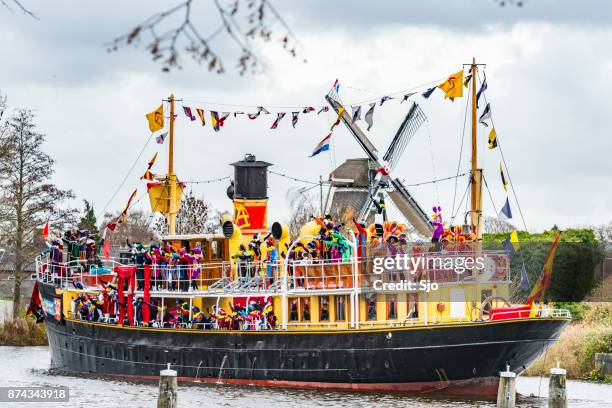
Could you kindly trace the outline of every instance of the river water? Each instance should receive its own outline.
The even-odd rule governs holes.
[[[123,408],[156,407],[157,385],[150,384],[56,375],[49,372],[49,351],[47,347],[0,347],[0,386],[67,386],[70,390],[70,403],[1,403],[1,407],[32,407],[37,408],[58,406],[97,408]],[[208,384],[197,386],[186,386],[179,383],[178,402],[180,407],[215,407],[219,406],[252,408],[311,407],[477,407],[494,407],[495,403],[484,401],[432,399],[395,394],[382,394],[289,390],[251,386],[222,385]],[[612,386],[573,381],[568,381],[569,407],[612,407]],[[524,395],[532,394],[546,396],[548,383],[546,379],[518,377],[517,391]],[[542,398],[528,397],[521,398],[517,406],[524,407],[546,407],[546,400]]]

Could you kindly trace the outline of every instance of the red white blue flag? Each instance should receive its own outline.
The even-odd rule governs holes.
[[[327,151],[330,149],[330,144],[332,133],[330,132],[324,139],[320,141],[313,151],[310,157],[317,155],[322,152]]]

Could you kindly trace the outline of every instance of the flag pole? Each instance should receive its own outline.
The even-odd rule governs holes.
[[[476,87],[477,77],[476,70],[478,68],[474,57],[471,65],[472,99],[471,109],[472,123],[471,134],[472,138],[471,167],[471,206],[470,210],[472,231],[475,235],[478,242],[482,240],[482,224],[481,220],[482,216],[482,169],[478,169],[477,134],[477,96]]]
[[[177,211],[176,207],[177,183],[176,176],[174,172],[174,165],[173,161],[174,155],[174,101],[175,103],[174,93],[169,96],[170,108],[169,141],[168,170],[169,194],[168,212],[167,216],[168,226],[168,234],[173,236],[176,232],[176,215]]]

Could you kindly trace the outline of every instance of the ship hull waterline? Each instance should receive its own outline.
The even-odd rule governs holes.
[[[58,320],[48,315],[45,320],[50,347],[52,368],[66,372],[104,376],[149,379],[158,378],[159,372],[170,364],[177,373],[179,381],[233,383],[313,389],[421,393],[443,395],[492,397],[496,394],[499,374],[507,365],[517,374],[522,372],[540,355],[556,341],[570,319],[562,318],[519,319],[458,324],[352,330],[264,331],[180,330],[116,326],[69,319]]]

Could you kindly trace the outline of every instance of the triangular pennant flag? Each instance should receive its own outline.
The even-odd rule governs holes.
[[[310,106],[306,107],[304,107],[303,111],[302,109],[302,113],[304,113],[304,114],[312,112],[316,110],[314,107]]]
[[[338,115],[335,122],[332,125],[330,129],[330,131],[333,131],[335,127],[339,124],[342,118],[345,111],[344,107],[340,107],[338,110]]]
[[[271,113],[262,106],[259,106],[258,109],[258,113],[270,114]]]
[[[487,103],[487,104],[484,110],[479,119],[479,123],[483,124],[486,128],[489,125],[485,122],[484,121],[491,118],[491,112],[490,103]]]
[[[183,109],[186,116],[192,121],[194,121],[196,118],[192,113],[191,109],[192,108],[183,106]]]
[[[47,238],[49,235],[49,223],[47,222],[43,228],[41,234],[43,238]]]
[[[211,115],[211,124],[214,130],[214,131],[218,132],[220,129],[220,123],[219,116],[217,111],[210,111]]]
[[[402,101],[399,103],[404,103],[402,102],[406,101],[412,96],[416,94],[416,92],[410,92],[412,93],[408,93],[404,95]]]
[[[336,93],[340,92],[339,91],[339,86],[340,88],[339,81],[340,80],[336,79],[332,87],[334,90],[335,88]]]
[[[471,72],[470,74],[466,76],[463,83],[464,87],[466,87],[467,88],[469,84],[472,77],[472,76]]]
[[[204,109],[197,108],[196,111],[201,121],[203,127],[204,125],[205,127],[205,113]]]
[[[292,112],[292,124],[293,128],[295,128],[298,122],[299,116],[299,112]]]
[[[508,257],[512,257],[514,255],[515,251],[514,247],[511,242],[510,240],[510,236],[507,236],[505,240],[503,241],[502,246],[504,249]]]
[[[328,112],[329,110],[329,106],[324,106],[316,113],[319,114],[323,112]]]
[[[276,129],[280,121],[286,114],[285,112],[278,112],[277,115],[277,117],[273,123],[270,129]]]
[[[426,99],[428,99],[435,90],[436,88],[437,90],[437,86],[433,86],[435,87],[430,88],[424,92],[423,91],[422,96]]]
[[[108,261],[110,257],[110,240],[104,240],[103,249],[105,260]]]
[[[487,84],[486,75],[482,74],[484,75],[484,79],[478,92],[477,93],[476,99],[477,109],[479,106],[479,101],[480,97],[482,94],[487,88]]]
[[[231,112],[222,112],[222,115],[219,119],[219,126],[222,127],[224,126],[225,121],[231,114]]]
[[[249,113],[248,115],[249,119],[253,120],[257,118],[260,114],[260,112],[256,112],[258,113]]]
[[[522,261],[521,272],[520,286],[522,290],[526,290],[528,289],[530,285],[529,280],[524,261]]]
[[[507,191],[507,187],[508,183],[507,182],[504,174],[503,171],[502,163],[500,163],[500,174],[502,183],[505,191]]]
[[[151,132],[156,132],[164,127],[163,104],[161,104],[157,109],[150,113],[146,114],[146,117],[148,121],[149,127]]]
[[[164,132],[156,136],[156,142],[159,144],[163,144],[165,139],[168,134],[168,132]]]
[[[245,112],[239,111],[235,111],[233,114],[233,115],[236,119],[237,115],[241,115],[245,114]]]
[[[489,135],[488,146],[489,149],[493,149],[497,147],[497,140],[495,128],[493,127],[491,130]]]
[[[116,223],[111,223],[107,224],[106,228],[107,228],[112,231],[114,231],[117,225]]]
[[[383,96],[380,101],[380,105],[378,106],[382,106],[384,103],[385,102],[389,100],[394,99],[393,97],[387,96]]]
[[[450,98],[452,99],[463,96],[463,89],[462,85],[463,81],[463,70],[449,76],[446,81],[438,86],[441,90],[445,92],[445,99]]]
[[[150,180],[148,181],[154,180],[155,174],[154,174],[147,169],[145,172],[145,174],[139,179],[144,180]]]
[[[360,105],[358,106],[352,106],[352,123],[354,123],[358,120],[361,120],[361,107]]]
[[[313,151],[311,155],[308,157],[312,157],[324,151],[328,151],[330,148],[330,144],[332,133],[331,131],[324,139],[320,141]]]
[[[153,157],[152,157],[148,163],[148,165],[147,169],[151,169],[155,162],[157,157],[158,153],[156,152]]]
[[[365,122],[368,124],[367,130],[369,131],[373,125],[373,115],[376,104],[375,102],[369,104],[370,108],[369,109],[366,113],[364,117]]]
[[[499,214],[499,218],[503,218],[510,219],[512,218],[512,213],[510,207],[509,200],[507,197],[506,201]]]
[[[513,230],[510,234],[510,241],[512,244],[515,250],[518,251],[520,248],[518,237],[518,234],[516,230]]]

